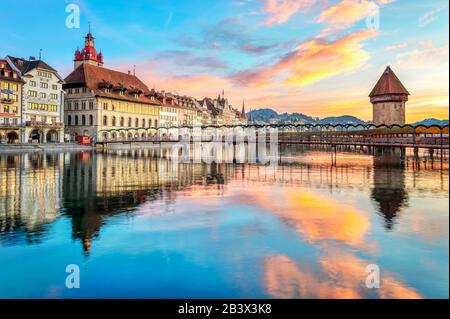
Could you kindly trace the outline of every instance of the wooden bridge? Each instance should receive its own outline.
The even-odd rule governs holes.
[[[256,143],[261,130],[266,130],[266,142],[270,143],[270,129],[277,129],[277,143],[282,144],[290,144],[346,146],[383,147],[398,147],[449,150],[449,139],[448,126],[424,126],[396,125],[390,126],[358,125],[255,125],[246,127],[236,126],[206,127],[201,130],[202,138],[192,136],[192,127],[174,128],[159,128],[154,136],[142,138],[138,136],[126,139],[104,139],[94,143],[97,147],[106,148],[113,144],[132,144],[138,147],[144,144],[153,144],[158,145],[185,142],[193,143],[194,141],[206,143],[211,142],[226,142],[226,137],[214,138],[205,134],[212,129],[228,130],[237,128],[241,129],[239,138],[232,138],[233,142],[242,141],[246,143]],[[179,132],[191,130],[188,135],[169,134],[170,130]],[[246,134],[245,129],[255,129],[253,135]]]

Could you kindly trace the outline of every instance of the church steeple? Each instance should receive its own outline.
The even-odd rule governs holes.
[[[246,118],[245,107],[245,99],[243,99],[242,107],[241,116],[242,118]]]
[[[101,52],[97,53],[95,46],[95,39],[91,33],[89,28],[89,33],[85,36],[85,40],[84,47],[81,52],[77,49],[75,52],[74,66],[75,70],[80,64],[87,63],[92,64],[98,66],[103,66],[103,56]]]

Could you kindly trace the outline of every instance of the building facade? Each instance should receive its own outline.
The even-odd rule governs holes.
[[[1,92],[0,99],[0,143],[17,143],[21,142],[20,135],[21,137],[22,98],[23,86],[25,82],[21,79],[18,71],[14,70],[6,60],[0,60],[0,88]]]
[[[115,140],[127,141],[152,138],[157,134],[156,129],[159,125],[161,103],[142,81],[130,72],[125,73],[109,69],[103,67],[103,57],[96,53],[93,36],[89,33],[85,38],[85,47],[80,53],[78,49],[75,53],[75,70],[66,77],[64,87],[66,93],[65,104],[65,116],[66,132],[72,141],[79,135],[91,137],[94,141]]]
[[[21,142],[34,143],[64,142],[63,106],[64,96],[62,89],[63,80],[56,70],[43,61],[30,56],[29,60],[8,56],[6,59],[15,71],[19,73],[24,82],[22,98],[22,108],[21,125],[25,127],[21,132]]]
[[[392,125],[396,124],[401,125],[405,125],[405,105],[408,100],[409,93],[388,65],[384,72],[369,95],[373,108],[373,123],[376,125]]]

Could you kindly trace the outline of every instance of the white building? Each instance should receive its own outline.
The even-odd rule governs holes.
[[[63,109],[64,97],[62,88],[63,80],[56,70],[51,67],[43,61],[30,57],[29,60],[7,56],[7,60],[14,70],[18,71],[25,82],[23,88],[22,111],[22,124],[24,128],[21,133],[21,140],[24,142],[36,142],[40,143],[55,142],[64,142],[64,132]]]

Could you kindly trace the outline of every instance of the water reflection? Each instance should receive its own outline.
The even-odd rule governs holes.
[[[223,291],[217,296],[295,298],[416,298],[448,295],[448,163],[432,166],[422,157],[418,160],[411,154],[385,150],[374,154],[368,149],[341,149],[336,152],[325,147],[292,146],[283,148],[278,166],[247,164],[206,164],[176,163],[169,158],[168,152],[155,149],[129,151],[0,155],[0,258],[3,249],[39,244],[39,249],[48,253],[47,242],[53,242],[53,236],[70,236],[73,242],[82,247],[82,254],[87,259],[105,254],[104,247],[118,245],[110,252],[118,264],[127,260],[119,251],[132,251],[136,255],[135,273],[145,268],[147,243],[161,255],[179,249],[180,240],[198,244],[194,250],[184,246],[176,255],[206,265],[202,271],[206,277],[220,274],[214,281],[223,286],[211,286],[209,291]],[[128,285],[139,285],[142,280],[148,285],[136,296],[183,297],[211,297],[200,293],[197,285],[185,287],[185,294],[179,295],[172,291],[157,296],[152,284],[137,275]],[[382,288],[375,291],[365,288],[365,267],[370,263],[376,263],[383,267]],[[167,274],[159,277],[163,284],[170,284],[173,276],[187,282],[196,268],[165,263]],[[414,276],[421,270],[430,275],[428,283]],[[116,226],[129,225],[134,218],[133,227],[111,233]],[[95,284],[88,296],[105,296],[103,289],[96,293]],[[4,265],[0,269],[0,283],[6,272],[13,270]],[[59,220],[64,224],[59,232],[52,228]],[[253,281],[242,274],[254,273]],[[64,260],[58,254],[52,261]],[[100,273],[91,275],[99,281]],[[109,237],[101,237],[104,232],[109,232]]]
[[[376,203],[379,211],[385,219],[385,225],[386,229],[391,230],[395,224],[397,215],[399,214],[404,206],[408,205],[408,195],[405,186],[405,176],[404,163],[401,159],[400,149],[391,149],[387,150],[380,150],[375,158],[373,166],[374,166],[373,182],[372,197]]]

